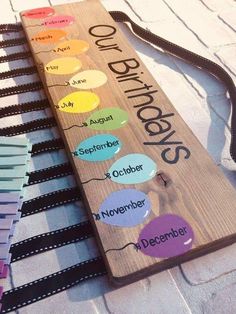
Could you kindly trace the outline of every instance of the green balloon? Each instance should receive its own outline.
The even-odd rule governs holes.
[[[111,108],[106,108],[93,112],[91,115],[85,122],[87,126],[88,127],[95,130],[112,130],[120,128],[124,126],[128,121],[128,113],[125,111],[117,107],[109,107]]]

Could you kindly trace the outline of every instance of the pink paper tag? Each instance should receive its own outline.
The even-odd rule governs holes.
[[[0,214],[16,214],[19,208],[19,203],[14,203],[10,204],[0,204]]]
[[[5,203],[15,203],[19,201],[20,197],[20,193],[11,193],[7,192],[9,193],[0,193],[0,204]]]
[[[8,274],[9,266],[8,265],[4,265],[3,270],[0,274],[0,279],[5,278],[6,278]]]

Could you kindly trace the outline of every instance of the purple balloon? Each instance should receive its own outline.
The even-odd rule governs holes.
[[[137,248],[144,254],[149,256],[163,258],[167,258],[177,256],[182,254],[186,252],[191,249],[193,243],[194,235],[193,231],[190,225],[181,217],[176,215],[170,214],[166,214],[155,218],[144,227],[141,232],[138,239]]]
[[[107,224],[123,227],[131,227],[141,223],[149,216],[150,210],[151,205],[148,196],[144,193],[138,190],[134,189],[123,189],[110,193],[109,195],[100,206],[98,215],[96,216],[103,222]]]

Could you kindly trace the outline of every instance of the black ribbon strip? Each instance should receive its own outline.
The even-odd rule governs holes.
[[[50,105],[48,100],[46,99],[42,100],[41,100],[24,103],[0,108],[0,118],[7,117],[5,116],[10,116],[34,111],[43,110],[49,107]]]
[[[27,52],[20,52],[11,54],[4,56],[0,56],[0,63],[8,62],[18,60],[27,59],[25,58],[30,58],[32,55],[30,51],[25,51]]]
[[[231,130],[231,138],[230,153],[232,158],[236,163],[236,87],[232,79],[228,73],[220,66],[212,61],[205,58],[175,44],[168,41],[145,29],[141,27],[130,19],[128,15],[120,11],[110,11],[109,13],[115,21],[120,22],[129,22],[135,34],[139,36],[146,41],[150,42],[155,45],[161,48],[165,51],[178,57],[200,68],[209,72],[221,80],[225,85],[229,93],[231,99],[232,107]]]
[[[5,292],[3,293],[2,302],[2,313],[8,313],[19,308],[33,303],[65,290],[77,284],[86,280],[101,276],[107,273],[104,263],[101,257],[97,257],[75,265],[67,268],[63,270],[21,286]]]
[[[26,37],[22,37],[20,38],[12,39],[0,41],[0,48],[4,48],[16,46],[22,45],[26,43],[27,43],[27,41]]]
[[[0,73],[0,80],[2,80],[19,76],[28,75],[32,74],[37,73],[37,68],[36,66],[32,66],[32,67],[19,68],[15,69]]]
[[[62,205],[68,204],[76,201],[81,200],[81,194],[78,188],[76,187],[74,188],[68,188],[48,193],[27,201],[23,202],[21,210],[22,214],[22,217],[28,216],[36,213],[51,209],[52,208]]]
[[[14,32],[18,32],[23,30],[22,25],[21,23],[17,24],[0,24],[0,34]]]
[[[64,228],[42,234],[32,237],[17,243],[11,245],[10,252],[12,255],[11,259],[11,263],[25,258],[34,255],[57,248],[66,245],[84,240],[93,236],[93,230],[90,221],[85,221],[80,223]]]
[[[57,125],[56,122],[55,118],[51,117],[52,118],[46,118],[34,120],[29,122],[18,125],[2,128],[0,130],[0,136],[6,136],[8,137],[17,135],[31,132],[48,128],[53,127]]]
[[[31,156],[35,156],[40,154],[43,153],[57,150],[65,148],[63,140],[60,138],[56,139],[54,139],[38,143],[33,145],[32,147]]]
[[[39,170],[34,171],[29,173],[29,177],[28,184],[26,184],[26,186],[44,182],[57,178],[64,177],[68,175],[72,175],[73,174],[73,170],[71,165],[69,164],[71,163],[63,163],[65,164],[61,164],[46,168]]]
[[[39,90],[43,88],[43,85],[41,81],[37,81],[39,82],[35,82],[27,84],[15,86],[10,87],[2,89],[0,89],[0,97],[4,97],[17,94],[21,94],[23,93],[35,91]]]

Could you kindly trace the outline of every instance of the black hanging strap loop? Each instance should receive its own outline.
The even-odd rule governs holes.
[[[41,130],[48,128],[55,127],[57,124],[55,118],[51,117],[52,118],[46,118],[34,120],[29,122],[13,126],[2,128],[0,130],[0,136],[5,136],[9,137],[17,135],[31,132]]]
[[[27,41],[26,37],[23,37],[19,38],[11,39],[0,41],[0,48],[4,48],[16,46],[22,45],[26,43],[27,43]]]
[[[131,20],[128,15],[120,11],[110,11],[109,13],[115,21],[120,22],[129,22],[135,34],[139,36],[143,39],[161,48],[165,51],[178,57],[210,73],[221,80],[225,85],[229,93],[232,105],[231,131],[231,138],[230,153],[232,158],[236,163],[236,87],[230,75],[220,66],[214,62],[203,57],[186,49],[179,46],[143,28]]]
[[[48,193],[27,201],[23,202],[21,210],[22,216],[23,217],[27,216],[53,208],[59,206],[71,203],[77,201],[81,200],[81,194],[78,188],[76,187],[74,188],[68,188]]]
[[[50,105],[47,99],[43,99],[45,100],[41,100],[35,101],[19,104],[9,106],[0,108],[0,118],[4,118],[4,117],[16,115],[34,111],[43,110],[49,107]]]
[[[10,251],[11,255],[11,263],[21,260],[25,258],[63,246],[84,240],[93,236],[93,230],[90,221],[85,221],[80,223],[67,227],[53,231],[41,234],[24,240],[11,245]]]
[[[19,32],[23,30],[22,25],[21,23],[16,24],[18,23],[14,24],[0,24],[0,34],[14,32]]]
[[[60,138],[56,138],[58,139],[54,139],[38,143],[34,144],[32,147],[31,156],[35,156],[40,154],[42,153],[59,150],[59,149],[63,149],[65,148],[63,140]]]
[[[19,68],[15,69],[0,73],[0,80],[8,79],[11,78],[25,75],[29,75],[37,73],[37,68],[36,66],[32,66],[32,67]]]
[[[1,89],[0,90],[0,97],[6,97],[12,95],[20,94],[30,92],[37,91],[43,88],[43,85],[41,81],[37,81],[32,83],[15,86],[5,88]]]
[[[8,313],[12,311],[22,307],[33,303],[65,290],[83,281],[101,276],[107,273],[104,263],[101,257],[97,257],[77,264],[60,271],[31,282],[3,293],[2,302],[2,308],[1,313]]]
[[[24,52],[20,52],[7,55],[3,56],[0,56],[0,63],[9,62],[13,61],[18,60],[24,59],[32,57],[32,55],[30,51],[26,51]]]
[[[29,178],[27,185],[32,185],[48,181],[54,179],[63,177],[74,174],[73,173],[73,170],[71,165],[69,164],[71,163],[65,163],[61,164],[46,168],[34,171],[29,173]]]

